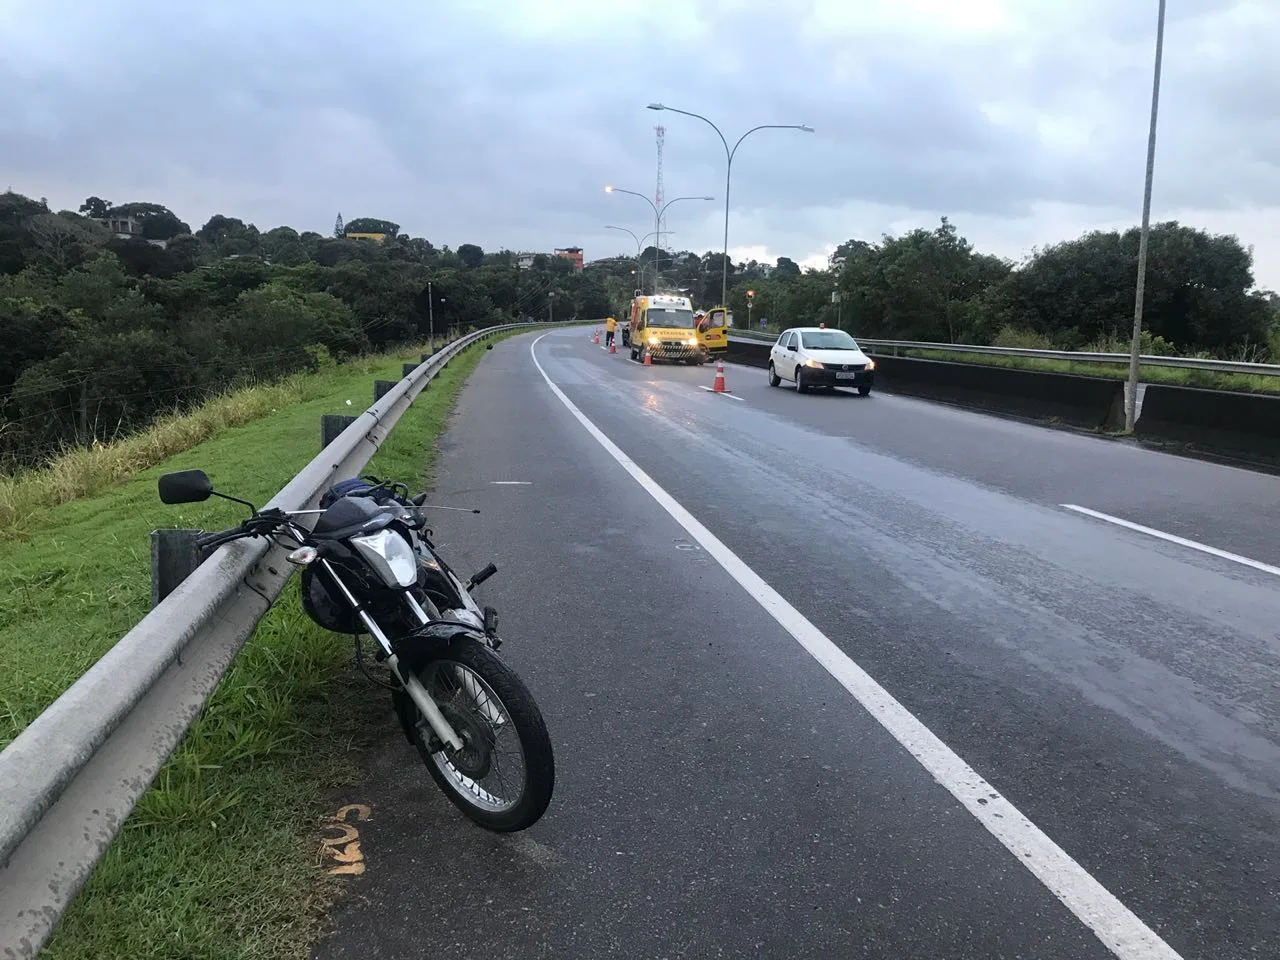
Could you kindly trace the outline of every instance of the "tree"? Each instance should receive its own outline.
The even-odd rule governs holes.
[[[773,276],[780,280],[794,279],[800,277],[802,272],[799,266],[792,259],[785,257],[778,257],[775,268],[773,272]]]
[[[343,236],[353,233],[374,233],[385,234],[390,238],[396,238],[400,228],[399,224],[390,221],[373,218],[359,218],[346,222]]]
[[[64,272],[82,262],[90,250],[104,246],[110,237],[108,230],[94,221],[68,214],[41,213],[30,218],[26,224],[35,257],[33,261],[59,272]]]
[[[1221,351],[1246,342],[1266,343],[1271,320],[1264,299],[1249,295],[1253,285],[1252,256],[1234,236],[1217,236],[1173,222],[1152,225],[1149,242],[1143,327],[1183,349]],[[1126,340],[1132,322],[1134,277],[1139,237],[1137,227],[1123,233],[1095,231],[1039,251],[1003,284],[995,307],[1004,323],[1038,332],[1069,349],[1100,340]]]
[[[480,266],[484,260],[484,252],[481,247],[476,245],[467,243],[459,246],[457,250],[457,256],[464,266],[470,268],[475,268]]]
[[[106,219],[109,215],[112,205],[107,201],[95,196],[90,196],[79,208],[79,212],[93,219]]]

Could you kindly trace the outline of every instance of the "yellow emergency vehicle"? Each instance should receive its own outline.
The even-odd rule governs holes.
[[[691,301],[685,297],[662,295],[637,296],[632,302],[624,338],[633,360],[642,360],[646,349],[653,361],[668,361],[701,364],[709,358],[709,352],[702,340],[696,325]]]

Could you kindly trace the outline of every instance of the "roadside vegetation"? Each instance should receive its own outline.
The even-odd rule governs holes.
[[[41,955],[56,960],[99,960],[116,957],[305,958],[339,884],[321,865],[319,828],[337,791],[356,782],[358,752],[387,720],[385,692],[369,687],[353,669],[350,639],[321,632],[302,613],[294,581],[242,650],[205,708],[135,810]],[[73,496],[64,489],[54,498],[39,484],[22,515],[21,538],[0,539],[0,747],[9,742],[144,614],[149,606],[149,530],[163,526],[225,527],[240,518],[236,505],[216,502],[175,507],[159,504],[154,479],[166,470],[200,466],[220,488],[262,504],[318,452],[320,414],[368,406],[374,378],[399,378],[401,361],[417,357],[417,352],[362,362],[221,398],[211,405],[236,417],[196,410],[188,422],[176,417],[129,441],[145,452],[110,454]],[[430,469],[435,443],[464,381],[486,352],[481,345],[456,358],[406,413],[367,470],[420,484]],[[176,434],[200,441],[180,452]]]
[[[683,290],[702,308],[720,301],[721,253],[643,249],[638,256],[601,250],[580,272],[566,256],[485,250],[469,242],[452,249],[403,232],[395,222],[362,217],[321,232],[278,226],[262,230],[231,215],[215,214],[196,229],[162,204],[88,198],[75,210],[53,211],[45,200],[0,193],[0,474],[39,465],[70,448],[113,442],[229,391],[420,341],[461,325],[488,326],[521,318],[590,320],[623,313],[634,289],[652,290],[657,267],[662,290]],[[944,217],[935,228],[839,244],[822,269],[803,268],[790,257],[728,262],[730,305],[737,325],[757,330],[823,322],[859,337],[989,345],[1010,329],[1058,349],[1077,350],[1101,340],[1123,340],[1131,324],[1138,230],[1095,232],[1038,249],[1018,264],[978,250]],[[1144,324],[1177,355],[1280,363],[1280,296],[1255,287],[1252,252],[1239,239],[1168,221],[1151,227]]]

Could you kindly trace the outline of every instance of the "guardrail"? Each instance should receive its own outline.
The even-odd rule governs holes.
[[[1128,365],[1131,356],[1126,353],[1112,353],[999,347],[982,345],[867,339],[858,337],[859,346],[872,348],[868,352],[878,354],[890,349],[896,357],[900,350],[906,350],[979,354],[1109,364]],[[1272,364],[1148,355],[1140,355],[1140,364],[1148,366],[1159,366],[1217,372],[1280,376],[1280,364]],[[730,336],[754,341],[775,342],[778,335],[734,328]]]
[[[34,957],[132,810],[216,686],[232,659],[283,589],[292,572],[283,550],[268,541],[239,541],[220,547],[188,575],[78,680],[0,752],[0,954],[6,958]],[[292,510],[311,509],[333,482],[358,474],[420,392],[460,351],[499,332],[552,325],[533,323],[497,326],[468,334],[427,356],[339,434],[265,506]]]

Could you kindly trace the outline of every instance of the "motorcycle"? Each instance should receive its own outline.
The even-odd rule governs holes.
[[[184,470],[159,477],[159,498],[166,504],[196,503],[215,496],[248,506],[252,514],[235,528],[201,535],[196,544],[202,552],[239,539],[266,537],[289,551],[287,561],[301,568],[301,596],[307,616],[324,629],[355,636],[356,663],[368,679],[390,690],[397,719],[433,779],[451,802],[476,824],[496,832],[520,831],[536,823],[547,809],[554,789],[554,758],[550,738],[538,706],[520,677],[498,656],[497,612],[477,605],[471,592],[498,571],[492,563],[464,582],[440,556],[424,517],[426,493],[411,498],[406,486],[369,477],[342,481],[326,491],[317,510],[256,509],[248,502],[216,491],[203,470]],[[388,665],[391,682],[374,677],[366,667],[360,638],[366,633],[376,642],[375,659]],[[510,742],[522,770],[512,778],[501,764],[499,747]],[[308,514],[317,518],[309,530],[301,522]]]

